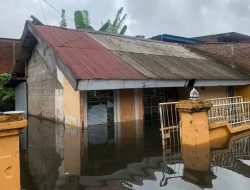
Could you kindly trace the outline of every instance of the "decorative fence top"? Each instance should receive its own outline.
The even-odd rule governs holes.
[[[209,110],[208,115],[209,122],[212,122],[220,120],[224,120],[228,121],[230,126],[234,127],[240,124],[245,123],[250,121],[250,101],[240,96],[236,96],[238,97],[219,98],[217,99],[213,99],[209,100],[213,103],[213,107]]]
[[[230,126],[233,127],[243,123],[250,122],[250,103],[249,99],[246,99],[240,96],[237,96],[233,97],[220,98],[212,99],[208,99],[212,102],[213,106],[209,111],[208,114],[208,118],[209,122],[212,122],[220,120],[226,120],[228,121]],[[176,104],[179,102],[166,102],[164,103],[160,103],[159,106],[159,110],[161,122],[161,125],[162,129],[166,127],[175,126],[179,126],[179,113],[177,109],[176,108]]]

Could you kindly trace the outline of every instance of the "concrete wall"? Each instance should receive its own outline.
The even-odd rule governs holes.
[[[28,130],[28,154],[29,168],[32,175],[38,177],[34,182],[41,187],[45,186],[51,189],[54,184],[45,184],[54,181],[57,177],[65,172],[63,170],[59,172],[58,168],[63,160],[64,148],[64,114],[63,84],[62,82],[63,76],[53,61],[44,61],[43,56],[41,56],[39,52],[43,52],[41,47],[38,45],[34,50],[28,65],[27,71],[28,107],[28,119],[29,123]],[[36,163],[38,159],[40,163]],[[40,179],[44,179],[43,183]]]

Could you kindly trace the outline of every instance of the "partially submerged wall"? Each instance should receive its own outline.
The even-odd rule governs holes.
[[[62,74],[58,69],[53,61],[49,62],[45,61],[39,52],[43,52],[43,49],[38,45],[34,50],[28,65],[27,71],[28,79],[27,77],[28,100],[28,119],[29,123],[28,132],[28,160],[31,174],[44,178],[48,179],[47,182],[52,182],[59,176],[58,168],[61,164],[64,148],[63,140],[64,130],[64,126],[63,121],[64,117],[63,112],[63,95]],[[54,184],[48,184],[42,183],[39,179],[35,179],[36,184],[53,188]],[[36,163],[39,157],[40,162]],[[39,171],[39,175],[37,175],[37,171]]]
[[[64,89],[63,93],[64,97],[64,116],[65,120],[64,147],[64,172],[73,175],[82,175],[81,170],[83,162],[81,155],[83,154],[82,145],[83,141],[82,142],[83,132],[83,128],[84,124],[83,119],[84,118],[83,113],[84,109],[83,108],[84,92],[75,91],[72,87],[71,85],[66,78],[64,78],[63,83],[63,89]]]
[[[120,112],[119,110],[117,114],[119,114],[120,122],[120,129],[119,133],[120,135],[121,141],[125,141],[129,138],[137,139],[135,138],[137,137],[141,137],[143,133],[143,93],[142,89],[126,89],[122,90],[119,90],[119,98]]]

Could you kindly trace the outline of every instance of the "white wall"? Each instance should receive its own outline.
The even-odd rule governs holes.
[[[24,116],[27,120],[27,99],[26,82],[22,82],[17,85],[15,89],[15,110],[18,111],[25,111]],[[22,150],[26,150],[27,148],[27,127],[23,129],[23,131],[20,136],[20,142],[21,148]]]

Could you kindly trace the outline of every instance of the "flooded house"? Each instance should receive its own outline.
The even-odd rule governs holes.
[[[132,37],[108,34],[104,33],[61,28],[56,26],[36,25],[27,20],[21,39],[21,52],[13,70],[13,74],[18,96],[17,101],[23,102],[27,101],[26,107],[28,111],[28,156],[29,168],[32,176],[39,176],[34,179],[35,183],[47,187],[53,186],[58,176],[66,174],[79,175],[102,175],[115,171],[114,167],[122,168],[128,163],[144,158],[147,154],[152,156],[158,154],[161,150],[161,142],[159,128],[159,121],[158,104],[162,102],[175,101],[188,98],[191,87],[195,87],[199,90],[201,98],[214,98],[238,95],[235,87],[244,87],[249,84],[250,78],[243,70],[221,63],[181,45],[150,40]]]

